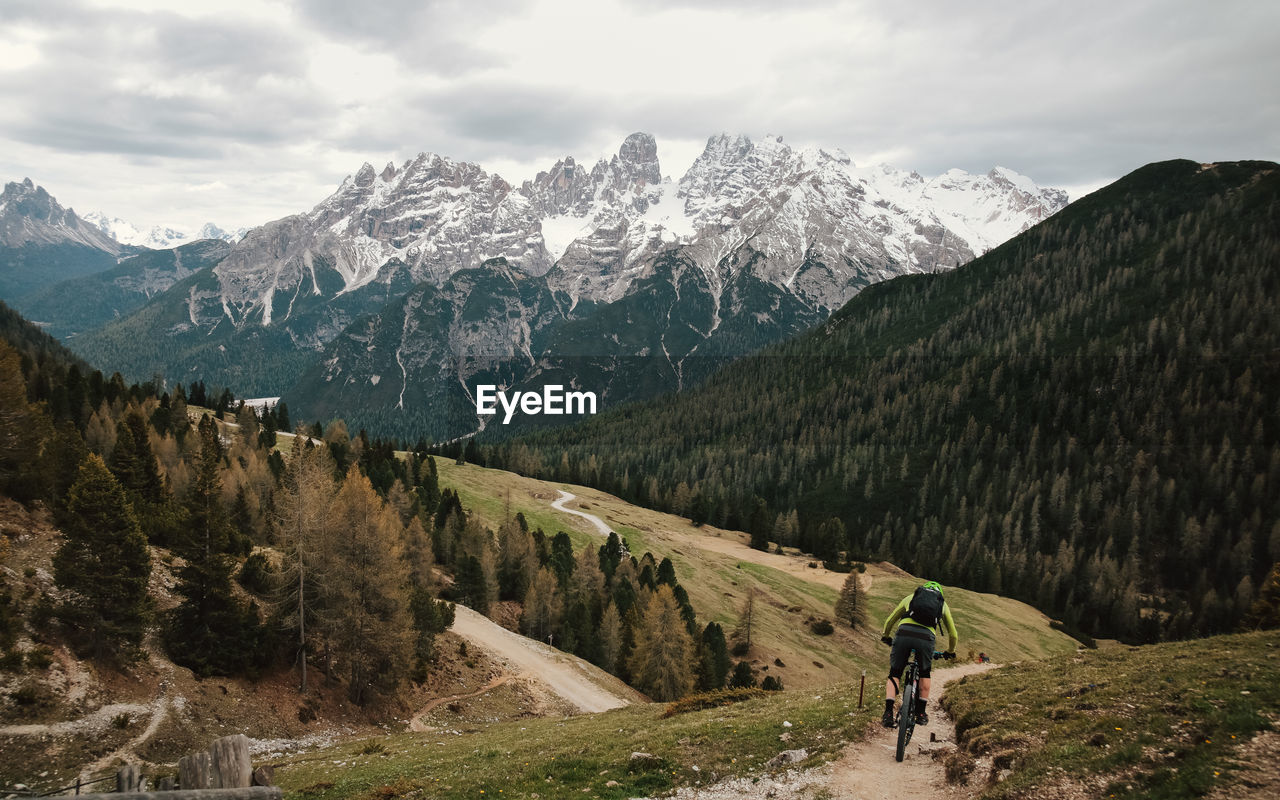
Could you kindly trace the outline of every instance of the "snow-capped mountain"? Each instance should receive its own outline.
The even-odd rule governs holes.
[[[7,183],[0,195],[0,298],[22,310],[24,301],[30,294],[64,280],[110,268],[126,249],[108,234],[78,216],[72,209],[62,207],[45,189],[28,179]]]
[[[651,391],[688,385],[719,359],[731,358],[820,321],[866,286],[897,275],[953,268],[1064,207],[1066,195],[1003,168],[975,176],[955,170],[933,179],[885,166],[856,167],[841,151],[791,148],[778,137],[715,136],[677,183],[662,177],[654,137],[638,132],[626,138],[616,154],[587,168],[569,156],[517,186],[472,164],[426,153],[379,171],[366,163],[315,208],[250,230],[215,268],[173,287],[163,316],[154,311],[125,338],[147,341],[167,334],[174,342],[165,364],[140,361],[131,368],[235,382],[242,392],[281,396],[310,413],[371,405],[360,393],[376,385],[390,407],[369,410],[376,419],[407,412],[406,395],[465,407],[450,391],[467,392],[468,381],[485,371],[513,384],[556,369],[561,355],[600,357],[590,370],[622,396],[634,396],[619,378],[624,372]],[[658,367],[622,367],[619,358],[659,358]],[[455,388],[406,394],[406,388],[441,381]],[[291,386],[306,372],[307,393],[290,397]],[[92,347],[92,333],[78,340]]]
[[[111,217],[101,212],[90,212],[84,216],[84,220],[91,223],[120,243],[158,250],[169,249],[192,242],[205,239],[219,239],[233,244],[245,235],[246,229],[242,228],[235,232],[228,232],[212,223],[207,223],[199,229],[194,231],[168,226],[158,225],[145,230],[129,222],[117,217]]]

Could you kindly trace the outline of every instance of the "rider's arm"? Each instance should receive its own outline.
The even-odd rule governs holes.
[[[958,643],[958,635],[949,605],[944,602],[943,613],[943,627],[949,638],[948,652],[955,653]]]
[[[907,614],[911,596],[907,595],[898,605],[886,620],[882,630],[882,637],[891,637],[898,622]]]

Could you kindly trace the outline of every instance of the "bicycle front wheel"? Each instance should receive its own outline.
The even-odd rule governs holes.
[[[915,681],[906,684],[900,698],[901,704],[899,711],[899,717],[895,757],[897,762],[902,762],[904,758],[906,747],[910,740],[914,725],[914,712],[916,688]]]

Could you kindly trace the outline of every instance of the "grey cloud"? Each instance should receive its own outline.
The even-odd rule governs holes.
[[[325,117],[331,104],[318,89],[300,81],[305,65],[299,44],[278,31],[265,31],[232,21],[192,21],[173,14],[141,14],[76,7],[63,2],[58,13],[67,15],[47,28],[42,60],[27,68],[0,72],[0,88],[7,100],[8,112],[0,122],[0,136],[57,150],[210,159],[222,157],[232,143],[281,144]],[[42,8],[17,9],[30,24]]]
[[[314,28],[330,37],[374,51],[392,54],[408,65],[444,76],[455,76],[498,65],[501,59],[482,46],[484,28],[498,17],[518,10],[522,5],[516,0],[390,0],[368,3],[354,3],[347,0],[296,0],[295,7],[300,17]]]
[[[199,74],[232,79],[239,85],[260,78],[265,75],[298,76],[304,73],[306,65],[300,44],[281,31],[253,27],[221,21],[192,20],[174,17],[159,19],[152,29],[154,37],[151,56],[159,64],[185,74]]]

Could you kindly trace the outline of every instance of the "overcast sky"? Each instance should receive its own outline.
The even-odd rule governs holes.
[[[423,150],[475,162],[517,184],[567,154],[586,162],[615,152],[627,133],[644,130],[657,136],[663,171],[677,180],[713,133],[778,134],[793,144],[841,147],[858,163],[883,161],[933,176],[953,167],[984,172],[997,163],[1078,195],[1155,159],[1280,159],[1280,3],[1117,0],[1053,3],[987,1],[663,0],[377,0],[152,1],[141,0],[2,0],[0,15],[0,180],[31,178],[81,213],[98,209],[139,224],[250,226],[314,206],[363,163],[401,162]]]

